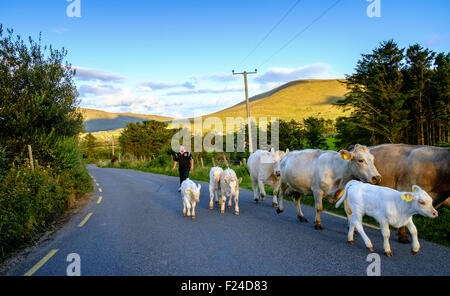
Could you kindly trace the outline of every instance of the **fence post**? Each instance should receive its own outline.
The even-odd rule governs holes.
[[[223,153],[223,155],[224,161],[227,166],[229,166],[228,160],[227,159],[225,153]]]
[[[34,163],[32,154],[32,150],[31,145],[28,145],[28,149],[29,157],[30,162],[31,170],[34,171]]]
[[[246,165],[246,158],[243,158],[243,164]]]
[[[200,160],[202,168],[204,168],[204,164],[203,159],[204,158],[200,157]]]

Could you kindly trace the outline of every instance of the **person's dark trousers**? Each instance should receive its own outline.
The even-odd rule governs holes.
[[[181,183],[189,177],[189,175],[190,169],[182,169],[180,171],[179,169],[180,182],[180,186],[181,184]]]

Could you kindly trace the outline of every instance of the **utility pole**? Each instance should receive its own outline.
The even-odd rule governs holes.
[[[248,134],[249,140],[248,138],[249,147],[249,151],[251,155],[253,152],[252,134],[250,117],[250,113],[249,102],[248,94],[247,75],[250,74],[255,74],[257,73],[257,69],[256,68],[254,72],[246,72],[246,71],[239,73],[235,73],[233,69],[232,71],[233,75],[243,75],[244,77],[245,91],[246,104],[247,118],[248,130]]]
[[[111,135],[112,145],[112,156],[114,156],[114,135]]]

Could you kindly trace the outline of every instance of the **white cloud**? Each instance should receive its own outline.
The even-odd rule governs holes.
[[[173,83],[169,82],[153,81],[145,81],[147,82],[142,82],[140,85],[141,88],[151,90],[157,90],[174,88],[178,88],[180,87],[190,89],[194,89],[195,87],[193,83],[188,81],[183,83]]]
[[[76,69],[76,73],[75,78],[80,81],[92,81],[113,82],[122,82],[126,80],[126,77],[122,75],[114,73],[112,73],[97,69],[74,66],[75,67],[72,67]]]
[[[280,83],[287,82],[295,80],[304,79],[326,79],[337,78],[332,74],[330,73],[331,69],[330,65],[322,63],[316,63],[305,66],[296,68],[286,68],[276,67],[267,69],[265,73],[254,78],[254,81],[261,83],[279,82]]]

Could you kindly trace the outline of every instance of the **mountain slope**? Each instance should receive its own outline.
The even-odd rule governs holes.
[[[343,110],[332,104],[337,100],[343,98],[347,91],[345,85],[338,80],[300,80],[287,83],[275,89],[253,97],[249,99],[250,103],[250,115],[253,117],[260,117],[264,116],[271,117],[278,117],[285,120],[295,119],[296,120],[301,120],[310,116],[321,117],[334,120],[338,117],[344,114]],[[246,117],[246,106],[244,100],[241,103],[217,112],[202,117],[206,117],[215,116],[220,118],[231,117]]]
[[[111,113],[104,111],[85,108],[80,108],[81,113],[83,114],[85,130],[87,132],[110,131],[125,127],[128,123],[133,122],[133,123],[140,122],[146,120],[167,121],[171,121],[173,118],[168,117],[153,115],[145,115],[130,113]]]

